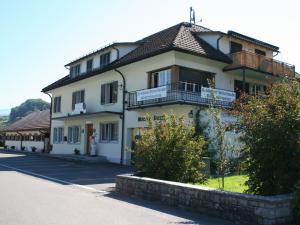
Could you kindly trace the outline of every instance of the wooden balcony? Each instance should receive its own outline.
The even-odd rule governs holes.
[[[225,67],[223,71],[227,71],[244,68],[249,69],[269,74],[276,76],[285,76],[294,77],[295,75],[295,66],[287,63],[276,60],[272,58],[269,58],[265,56],[256,54],[251,52],[244,51],[238,52],[230,54],[230,56],[233,62],[231,65]]]

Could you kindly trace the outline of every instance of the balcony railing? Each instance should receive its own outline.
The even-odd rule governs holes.
[[[184,82],[177,82],[168,85],[156,88],[139,90],[139,91],[130,92],[128,102],[128,109],[141,108],[151,107],[170,104],[184,104],[207,105],[213,105],[225,108],[231,108],[233,103],[232,97],[235,99],[235,93],[233,92],[217,89],[208,89],[210,88],[203,89],[200,84]],[[211,95],[212,92],[216,92],[218,96],[212,98]],[[226,99],[226,95],[231,95],[230,97]]]
[[[233,62],[232,64],[224,68],[225,72],[227,70],[232,70],[244,67],[271,74],[277,76],[285,76],[294,77],[295,75],[295,66],[290,64],[289,64],[261,55],[250,52],[244,51],[240,51],[242,52],[238,52],[230,54],[230,56]]]

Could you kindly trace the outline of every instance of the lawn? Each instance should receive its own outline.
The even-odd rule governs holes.
[[[224,190],[226,191],[242,193],[247,189],[247,186],[245,185],[245,181],[247,181],[248,177],[244,175],[232,175],[234,176],[229,176],[225,177],[225,186]],[[205,184],[199,184],[199,185],[213,188],[220,189],[221,189],[221,178],[209,178],[207,183]]]

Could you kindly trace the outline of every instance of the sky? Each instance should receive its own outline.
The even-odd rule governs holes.
[[[276,59],[296,65],[296,71],[300,72],[300,46],[299,42],[300,32],[299,26],[300,20],[300,1],[294,0],[253,0],[249,1],[233,0],[117,0],[104,1],[100,0],[0,0],[0,109],[9,109],[21,103],[30,98],[41,98],[50,102],[50,97],[40,92],[42,88],[68,74],[68,70],[64,67],[68,62],[110,43],[118,41],[135,41],[166,28],[184,21],[189,21],[189,6],[194,7],[196,14],[196,21],[203,21],[197,24],[216,30],[225,32],[233,30],[280,47],[281,52]]]

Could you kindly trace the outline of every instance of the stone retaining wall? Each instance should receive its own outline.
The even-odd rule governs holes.
[[[292,199],[292,195],[270,196],[266,197],[228,192],[192,185],[173,182],[140,177],[128,175],[118,175],[116,181],[116,191],[122,194],[137,198],[159,201],[165,204],[203,213],[237,222],[239,224],[266,225],[289,224],[292,220],[292,208],[291,210]]]

